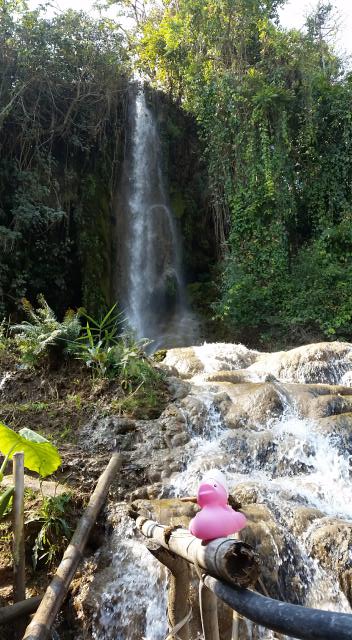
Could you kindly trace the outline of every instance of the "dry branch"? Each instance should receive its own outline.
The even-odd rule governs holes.
[[[248,544],[240,541],[228,538],[218,538],[205,544],[184,529],[178,529],[172,532],[166,543],[164,535],[166,527],[153,521],[138,516],[136,522],[137,526],[146,537],[153,539],[165,548],[213,576],[224,580],[232,584],[247,586],[256,582],[259,571],[259,563],[258,556]]]
[[[121,455],[115,452],[105,470],[100,477],[86,509],[78,524],[70,543],[65,552],[62,560],[54,576],[32,621],[27,628],[23,640],[46,640],[56,616],[67,594],[69,587],[83,554],[84,547],[100,510],[105,502],[111,482],[121,465]]]

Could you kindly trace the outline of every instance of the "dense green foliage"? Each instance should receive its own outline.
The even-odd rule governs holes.
[[[73,497],[68,492],[54,496],[44,496],[41,504],[37,512],[31,515],[25,524],[34,523],[40,523],[40,529],[34,541],[32,558],[34,570],[40,561],[44,561],[47,565],[51,565],[64,551],[72,534],[73,530],[69,521],[72,510]]]
[[[217,317],[225,322],[233,336],[258,339],[258,329],[264,340],[303,341],[323,336],[351,338],[352,332],[352,238],[351,234],[352,124],[352,76],[343,74],[340,64],[323,38],[323,26],[329,18],[329,7],[321,5],[308,23],[308,33],[281,30],[277,25],[277,7],[283,3],[276,0],[165,0],[139,19],[136,43],[140,64],[156,85],[169,91],[182,106],[194,114],[202,132],[209,177],[214,222],[223,257],[219,281],[219,301],[216,307]]]
[[[42,292],[60,312],[69,305],[83,300],[92,310],[109,301],[109,282],[110,210],[120,150],[119,143],[122,133],[124,100],[128,70],[127,59],[119,26],[105,19],[95,20],[71,10],[50,20],[43,17],[41,10],[29,11],[21,0],[0,0],[0,307],[0,311],[11,312],[24,294],[32,297]]]
[[[39,304],[38,309],[34,309],[28,300],[23,299],[22,304],[24,311],[27,315],[29,319],[10,327],[10,331],[15,333],[15,341],[20,353],[21,359],[24,365],[34,365],[49,353],[56,349],[63,351],[66,345],[78,339],[81,331],[81,325],[79,320],[78,313],[68,310],[66,313],[62,322],[58,321],[53,311],[47,303],[43,295],[39,295],[38,300]]]
[[[222,335],[250,342],[300,343],[324,337],[352,339],[352,193],[352,80],[324,38],[330,31],[331,4],[322,2],[308,20],[306,32],[282,30],[276,13],[285,0],[167,0],[144,3],[122,0],[116,3],[132,13],[137,27],[125,40],[117,24],[103,18],[93,19],[72,10],[48,20],[40,10],[30,12],[22,0],[0,0],[0,312],[13,312],[24,295],[32,298],[42,292],[56,312],[82,304],[95,315],[111,305],[111,209],[123,154],[126,125],[126,95],[131,61],[198,123],[204,157],[195,163],[196,148],[192,118],[185,119],[163,106],[166,117],[162,132],[170,163],[170,197],[183,232],[186,247],[184,257],[193,296],[202,310],[213,301],[213,311]],[[89,337],[81,342],[81,357],[108,370],[117,346],[105,346]],[[203,232],[210,200],[219,263],[214,271],[215,250],[211,231]],[[0,326],[0,348],[8,339]],[[216,272],[216,290],[209,278]],[[205,165],[208,183],[203,180]]]
[[[145,340],[136,340],[133,334],[125,328],[124,316],[117,309],[117,304],[113,305],[106,314],[96,318],[89,316],[83,308],[75,312],[67,310],[61,323],[56,317],[55,314],[42,295],[39,295],[39,307],[35,310],[26,298],[22,303],[28,319],[10,327],[9,334],[14,334],[14,338],[2,338],[0,332],[0,344],[3,350],[13,354],[26,368],[43,367],[58,369],[65,359],[81,361],[89,368],[94,378],[103,378],[118,381],[121,393],[121,397],[116,407],[120,411],[130,408],[132,397],[146,406],[153,405],[158,399],[157,388],[161,386],[164,378],[163,373],[156,369],[153,362],[145,353],[145,347],[150,343]]]

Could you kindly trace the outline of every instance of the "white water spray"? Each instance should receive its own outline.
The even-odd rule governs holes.
[[[125,180],[125,202],[121,227],[125,232],[121,253],[123,254],[120,277],[125,283],[123,297],[123,303],[128,321],[138,339],[147,338],[153,340],[153,349],[181,344],[188,344],[195,340],[196,326],[194,319],[187,306],[181,263],[181,243],[165,187],[162,163],[162,152],[156,117],[148,103],[143,89],[138,89],[134,98],[134,116],[132,124],[132,138],[128,180]]]

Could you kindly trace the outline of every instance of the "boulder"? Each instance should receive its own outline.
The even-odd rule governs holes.
[[[334,574],[338,576],[340,586],[352,607],[352,523],[335,518],[329,517],[318,519],[312,526],[306,541],[311,556],[317,559],[319,563],[325,568],[331,570]]]
[[[260,354],[254,363],[249,367],[249,371],[262,379],[268,374],[272,374],[278,379],[285,382],[318,383],[339,384],[346,373],[352,369],[352,345],[348,343],[336,342],[323,342],[302,346],[291,350],[268,354]]]
[[[217,371],[244,369],[254,362],[258,356],[259,352],[251,350],[240,344],[220,343],[213,343],[195,347],[172,349],[168,350],[165,358],[160,366],[167,371],[172,371],[176,370],[181,378],[189,379],[199,374],[210,374]]]

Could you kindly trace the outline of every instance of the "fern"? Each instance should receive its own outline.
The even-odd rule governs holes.
[[[21,323],[11,327],[11,330],[17,334],[15,339],[20,352],[22,361],[26,364],[32,366],[38,363],[39,360],[45,356],[52,347],[57,347],[66,352],[68,344],[77,339],[81,330],[81,325],[79,319],[79,312],[75,312],[71,309],[66,312],[63,321],[59,322],[56,317],[54,312],[48,304],[43,295],[38,295],[38,308],[34,309],[30,302],[24,298],[22,301],[22,306],[28,318]]]

